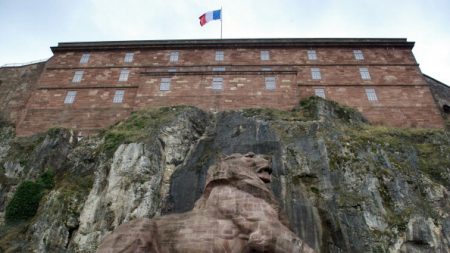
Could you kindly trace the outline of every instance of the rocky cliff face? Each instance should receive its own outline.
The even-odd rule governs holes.
[[[79,138],[69,130],[53,129],[46,133],[25,138],[14,137],[12,127],[4,123],[0,129],[0,249],[6,252],[94,252],[102,238],[121,223],[140,217],[151,217],[190,210],[202,192],[208,167],[222,154],[254,152],[271,155],[274,169],[272,189],[291,225],[291,229],[319,252],[449,252],[450,242],[450,139],[446,130],[397,129],[369,126],[357,112],[315,97],[302,102],[295,110],[288,112],[265,109],[256,109],[210,114],[191,107],[173,107],[137,112],[128,119],[106,130],[98,136]]]

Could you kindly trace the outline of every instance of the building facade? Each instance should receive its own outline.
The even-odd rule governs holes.
[[[413,43],[403,39],[223,39],[219,40],[180,40],[60,43],[52,49],[54,55],[48,60],[37,84],[30,95],[16,129],[18,135],[28,135],[57,126],[77,129],[83,134],[89,134],[127,117],[131,112],[147,107],[182,105],[192,105],[208,111],[216,111],[256,107],[266,107],[287,110],[293,108],[301,99],[316,95],[356,108],[373,123],[397,127],[423,127],[438,128],[443,126],[443,120],[425,79],[412,53]]]

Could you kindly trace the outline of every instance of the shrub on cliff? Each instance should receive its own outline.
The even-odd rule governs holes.
[[[17,189],[12,199],[7,206],[5,211],[5,218],[7,223],[12,223],[26,220],[34,216],[39,206],[39,203],[46,190],[51,190],[54,186],[54,173],[51,171],[47,171],[40,176],[36,181],[25,181],[20,184]]]

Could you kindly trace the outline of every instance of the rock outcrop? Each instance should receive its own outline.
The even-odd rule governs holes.
[[[449,252],[450,242],[450,139],[446,130],[413,129],[397,129],[366,125],[363,117],[352,110],[318,98],[311,98],[300,103],[297,108],[290,112],[267,109],[251,109],[212,114],[190,107],[169,107],[134,113],[130,118],[106,130],[98,136],[81,138],[69,130],[53,129],[46,133],[24,138],[14,137],[13,128],[7,124],[1,124],[0,157],[0,252],[94,252],[102,239],[122,223],[141,218],[154,218],[164,215],[190,211],[201,196],[206,183],[208,168],[217,162],[220,154],[247,153],[267,154],[271,156],[273,170],[271,189],[287,219],[292,231],[318,252]],[[26,217],[17,212],[28,203],[30,198],[39,204]],[[38,194],[23,194],[23,190],[32,185]]]
[[[205,188],[201,197],[197,202],[193,210],[185,213],[162,216],[152,219],[137,219],[122,225],[104,239],[97,252],[102,253],[121,252],[125,253],[144,252],[172,252],[195,253],[204,252],[243,253],[248,252],[311,253],[315,252],[288,229],[285,219],[280,219],[280,210],[271,190],[265,185],[271,181],[271,164],[269,156],[247,153],[246,155],[234,154],[223,158],[209,168]]]

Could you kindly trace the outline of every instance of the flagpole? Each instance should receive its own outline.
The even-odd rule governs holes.
[[[222,26],[223,16],[222,7],[221,5],[221,10],[220,15],[221,13],[221,32],[220,39],[222,39]]]

